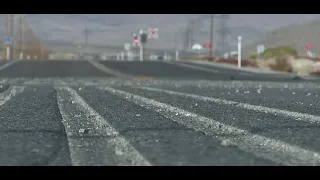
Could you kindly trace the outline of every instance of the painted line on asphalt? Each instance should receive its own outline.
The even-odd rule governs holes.
[[[55,87],[57,91],[57,100],[59,109],[63,119],[63,123],[66,131],[70,150],[72,165],[78,166],[95,165],[113,165],[146,166],[151,165],[149,161],[144,158],[125,138],[121,136],[117,130],[113,127],[100,115],[82,99],[80,95],[73,89],[69,87]],[[97,137],[93,139],[92,137]]]
[[[107,87],[101,87],[98,89],[104,90],[121,98],[132,102],[138,105],[154,111],[178,123],[198,131],[201,131],[208,135],[214,135],[223,142],[228,142],[228,144],[234,145],[244,151],[249,152],[258,157],[264,158],[280,164],[289,165],[320,165],[320,154],[316,152],[312,151],[277,140],[255,134],[239,128],[219,122],[213,119],[208,118],[179,108],[134,94],[113,88]],[[229,139],[225,136],[229,136]]]

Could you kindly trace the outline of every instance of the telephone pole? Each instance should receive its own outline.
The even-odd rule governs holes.
[[[23,27],[23,15],[19,15],[19,45],[20,55],[22,52],[22,35],[23,31],[21,30],[23,30],[22,25]]]
[[[84,31],[85,35],[85,45],[87,48],[88,42],[88,35],[89,31],[88,30],[87,25],[85,25],[85,33]]]
[[[5,37],[8,37],[9,35],[9,16],[7,13],[5,16]],[[10,53],[8,50],[9,47],[6,43],[5,47],[5,51],[6,59],[9,60],[9,54],[10,56],[9,52]]]
[[[14,58],[14,14],[10,14],[10,37],[12,38],[12,42],[10,46],[10,60],[13,60]]]
[[[85,28],[83,32],[85,40],[85,47],[89,46],[88,45],[88,38],[89,40],[88,36],[92,33],[92,30],[88,29],[87,24],[85,24]]]
[[[219,43],[221,46],[220,50],[223,54],[226,53],[230,54],[228,38],[230,32],[228,27],[227,22],[229,18],[229,14],[221,14],[220,19],[220,21],[219,26],[220,24],[219,33]]]
[[[185,37],[186,35],[185,40],[185,49],[186,51],[189,49],[190,43],[189,45],[190,40],[189,42],[190,36],[190,26],[188,23],[187,25],[185,33]]]
[[[214,14],[210,14],[210,40],[211,46],[209,50],[209,55],[210,61],[213,56],[213,38],[214,24],[213,25],[214,21]]]

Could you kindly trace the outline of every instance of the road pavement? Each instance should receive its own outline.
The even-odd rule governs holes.
[[[265,166],[282,165],[320,165],[320,133],[319,129],[320,117],[319,105],[320,85],[318,80],[306,80],[284,76],[258,75],[254,73],[210,67],[186,66],[180,63],[166,62],[115,62],[63,61],[18,61],[0,70],[0,165],[57,165],[61,166],[78,165],[136,165],[141,166],[174,165],[261,165]]]

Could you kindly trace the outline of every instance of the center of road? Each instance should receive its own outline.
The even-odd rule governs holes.
[[[136,80],[141,81],[145,81],[152,80],[155,78],[148,76],[134,76],[123,73],[112,69],[107,67],[104,65],[96,61],[87,61],[91,64],[98,69],[108,74],[111,74],[115,76],[120,78]]]

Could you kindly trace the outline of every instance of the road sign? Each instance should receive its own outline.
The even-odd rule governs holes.
[[[265,46],[263,44],[259,44],[257,47],[257,52],[258,54],[262,54],[265,50]]]
[[[202,48],[203,47],[199,44],[194,44],[192,47],[193,50],[201,50]]]
[[[158,32],[158,28],[149,28],[148,31],[148,38],[153,39],[157,39],[159,37]]]
[[[313,44],[307,44],[306,43],[305,48],[307,51],[313,48],[314,47]]]
[[[125,51],[130,51],[131,47],[131,44],[127,43],[125,43],[124,46]]]
[[[12,37],[8,36],[7,35],[4,39],[4,44],[7,45],[11,45],[12,43]]]
[[[134,36],[133,41],[133,46],[140,46],[140,36]]]
[[[208,49],[212,48],[212,43],[210,41],[206,41],[205,43],[204,41],[203,47]]]

